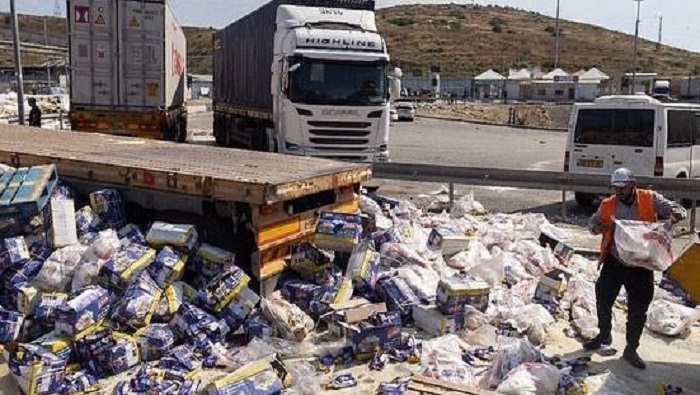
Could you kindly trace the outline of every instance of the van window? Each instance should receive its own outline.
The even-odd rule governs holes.
[[[654,142],[654,124],[655,110],[627,109],[592,109],[582,109],[578,111],[574,140],[576,144],[614,145],[629,146],[652,147]]]
[[[696,114],[693,112],[685,110],[668,110],[667,116],[668,118],[668,123],[667,127],[668,131],[667,146],[670,147],[685,147],[693,145],[695,141],[696,128],[695,124]]]

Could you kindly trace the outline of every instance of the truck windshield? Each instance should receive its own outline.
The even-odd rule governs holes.
[[[654,142],[654,127],[655,111],[650,109],[582,109],[578,111],[574,141],[577,144],[610,145],[652,147]]]
[[[386,62],[343,62],[302,59],[297,62],[291,60],[290,65],[300,64],[297,69],[290,71],[290,81],[288,95],[291,102],[316,105],[340,105],[373,106],[386,104],[387,99]]]

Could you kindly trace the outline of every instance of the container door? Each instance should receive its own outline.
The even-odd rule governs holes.
[[[119,104],[118,87],[120,75],[118,71],[116,59],[118,52],[116,34],[118,30],[114,2],[109,0],[70,0],[68,4],[68,12],[71,66],[71,101],[73,105],[96,106],[106,106]]]

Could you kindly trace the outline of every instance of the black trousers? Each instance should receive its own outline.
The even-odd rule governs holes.
[[[623,285],[626,289],[628,297],[628,314],[626,328],[627,348],[637,350],[646,321],[648,308],[653,298],[654,290],[654,276],[653,271],[646,269],[626,266],[610,254],[604,264],[596,284],[596,299],[598,322],[601,337],[605,339],[611,336],[612,322],[612,308]]]

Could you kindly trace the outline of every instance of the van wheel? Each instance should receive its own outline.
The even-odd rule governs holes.
[[[591,209],[596,198],[597,197],[593,194],[576,192],[575,195],[575,200],[580,207],[587,209]]]
[[[176,137],[177,141],[181,143],[185,143],[187,140],[187,121],[186,119],[182,119],[178,124],[177,128]]]
[[[683,207],[687,209],[691,209],[692,207],[692,200],[688,199],[680,199],[679,202]],[[687,176],[683,173],[679,175],[678,174],[677,179],[687,179]]]

